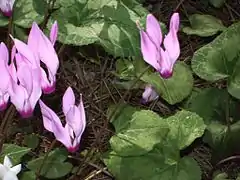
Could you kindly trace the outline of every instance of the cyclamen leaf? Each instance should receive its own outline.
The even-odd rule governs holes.
[[[116,56],[141,56],[140,52],[139,31],[135,24],[136,20],[140,20],[147,16],[147,11],[139,3],[134,0],[131,1],[127,0],[100,0],[96,2],[95,0],[91,0],[87,1],[71,1],[64,5],[53,13],[50,20],[48,27],[51,27],[51,24],[57,19],[59,26],[59,41],[65,44],[72,44],[80,46],[94,43],[98,43],[104,47],[106,51]]]
[[[35,22],[40,23],[43,21],[47,5],[46,1],[42,0],[17,0],[15,4],[13,16],[13,23],[19,26],[24,28],[28,28],[31,27],[32,23]]]
[[[165,163],[163,154],[158,151],[154,150],[142,156],[128,157],[122,157],[117,155],[113,152],[108,153],[104,158],[104,162],[108,168],[117,180],[163,180],[201,180],[201,172],[200,168],[197,163],[193,158],[189,157],[185,157],[174,163],[170,164]]]
[[[2,163],[4,158],[7,154],[9,156],[13,164],[16,165],[20,163],[21,162],[21,158],[29,152],[30,152],[31,148],[26,147],[22,147],[14,144],[3,144],[3,147],[0,158]]]
[[[194,14],[189,17],[189,22],[190,20],[191,27],[185,27],[183,28],[183,32],[189,35],[197,35],[202,37],[206,37],[214,35],[218,32],[226,29],[224,25],[222,24],[221,20],[218,19],[213,16],[209,15]]]
[[[228,79],[228,92],[233,96],[240,99],[240,70],[239,72],[240,64],[240,60],[239,56],[240,50],[240,22],[239,22],[232,25],[219,35],[215,40],[199,49],[195,52],[191,62],[192,69],[197,75],[203,79],[210,81],[215,81],[223,79]]]
[[[160,77],[159,73],[155,72],[156,73],[145,73],[141,78],[141,80],[147,83],[152,85],[162,98],[168,102],[170,104],[175,104],[182,101],[184,99],[191,93],[193,85],[193,77],[191,72],[187,65],[182,62],[176,62],[172,77],[168,79],[164,79]]]
[[[113,150],[122,156],[139,155],[144,154],[152,150],[154,146],[155,145],[162,142],[164,137],[165,137],[168,132],[168,127],[166,123],[155,113],[151,111],[143,110],[139,111],[138,111],[133,114],[131,119],[126,125],[125,123],[125,127],[110,139],[110,143]],[[120,120],[124,121],[126,120],[122,119]]]

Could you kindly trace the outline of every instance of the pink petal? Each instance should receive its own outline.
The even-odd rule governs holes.
[[[173,72],[173,66],[174,64],[170,59],[169,55],[167,51],[164,51],[161,47],[160,51],[161,57],[160,65],[161,67],[160,74],[163,78],[167,78],[166,79],[171,77]]]
[[[159,52],[157,48],[153,42],[151,40],[147,34],[142,30],[140,30],[141,42],[141,50],[143,57],[144,60],[158,71],[159,71],[160,67],[158,63],[159,59]]]
[[[6,94],[0,95],[0,111],[2,111],[6,109],[7,108],[7,104],[9,99],[9,95],[7,92]]]
[[[13,5],[15,1],[16,0],[0,0],[0,8],[4,15],[8,17],[10,17],[12,14]]]
[[[147,16],[146,25],[146,31],[148,35],[151,40],[155,44],[156,48],[159,48],[161,46],[162,40],[162,34],[159,22],[158,21],[152,14],[150,14]]]
[[[56,121],[52,121],[52,129],[56,139],[62,143],[63,144],[64,144],[67,149],[68,149],[72,147],[71,139],[69,135],[68,130],[61,125],[63,124],[61,124]]]
[[[75,96],[73,91],[71,87],[68,87],[64,94],[62,101],[62,108],[65,115],[66,116],[70,108],[75,105]]]
[[[85,122],[82,121],[85,121],[81,119],[80,111],[79,111],[78,107],[74,106],[70,108],[66,116],[66,123],[72,128],[74,132],[76,137],[77,137],[81,136],[83,132],[85,129]]]
[[[50,33],[50,39],[53,45],[54,45],[57,39],[58,29],[58,25],[56,20],[52,26]]]
[[[41,68],[40,67],[41,71],[41,86],[44,94],[49,94],[55,91],[56,82],[54,80],[53,84],[50,83],[47,77],[47,75],[45,71]]]
[[[41,36],[39,42],[39,56],[41,61],[45,64],[47,68],[49,73],[49,77],[53,80],[56,75],[57,71],[59,67],[59,61],[55,50],[50,40],[42,33],[41,32]]]
[[[85,111],[83,103],[82,94],[80,94],[80,101],[78,107],[80,113],[80,117],[81,121],[80,119],[82,129],[84,130],[82,130],[83,132],[86,127],[86,118]]]
[[[18,112],[24,111],[24,107],[25,101],[27,97],[26,96],[26,91],[23,87],[19,85],[14,81],[12,81],[11,86],[10,90],[9,88],[10,99],[11,101],[15,106]]]
[[[38,53],[39,43],[39,39],[41,35],[41,31],[36,22],[33,22],[32,25],[28,38],[28,43],[27,43],[30,48],[37,54]]]
[[[150,102],[156,100],[159,96],[158,94],[151,85],[146,85],[145,89],[142,95],[142,103],[144,103],[144,104],[148,102]]]
[[[32,77],[33,83],[32,92],[29,98],[29,102],[32,109],[35,109],[36,104],[40,98],[42,94],[41,85],[41,74],[39,70],[40,69],[33,69],[32,72]]]
[[[34,53],[28,46],[29,45],[27,45],[21,41],[17,39],[14,39],[14,43],[17,50],[21,55],[25,57],[28,61],[32,63],[33,67],[36,68],[40,66],[40,63],[36,57]]]
[[[45,129],[51,132],[53,132],[52,125],[52,121],[56,121],[61,123],[59,118],[55,113],[54,111],[53,111],[40,100],[39,99],[39,104],[40,106],[43,119],[43,122]]]
[[[0,74],[1,72],[0,79],[0,92],[4,94],[5,93],[6,93],[10,84],[10,77],[11,79],[8,69],[8,57],[9,59],[8,54],[8,50],[5,44],[3,43],[1,43],[0,46]]]
[[[178,13],[174,13],[172,17],[171,17],[169,33],[165,36],[164,41],[164,45],[165,49],[167,52],[171,62],[174,64],[178,58],[180,54],[180,47],[177,35],[178,30],[179,26],[179,17]]]
[[[26,89],[28,96],[30,96],[32,92],[33,86],[33,79],[31,70],[29,66],[25,65],[26,66],[21,66],[17,71],[17,76],[21,86],[22,86]]]

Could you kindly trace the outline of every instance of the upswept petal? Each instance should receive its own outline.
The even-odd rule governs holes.
[[[11,161],[9,157],[6,155],[4,158],[3,166],[4,165],[6,167],[11,168],[13,166]]]
[[[18,112],[21,112],[24,108],[25,101],[27,98],[27,93],[25,89],[26,88],[24,88],[16,83],[15,81],[12,81],[11,86],[10,90],[9,88],[9,93],[11,97],[10,100],[15,106]]]
[[[45,33],[41,32],[41,35],[39,39],[39,46],[42,48],[39,48],[39,55],[40,59],[46,66],[49,72],[49,76],[55,76],[59,67],[59,61],[55,50],[52,43],[51,42],[44,34]]]
[[[4,175],[7,173],[8,169],[7,167],[6,167],[2,164],[0,164],[0,179],[3,179]]]
[[[161,47],[160,52],[161,56],[160,67],[161,65],[160,74],[163,78],[170,78],[172,76],[174,63],[171,61],[169,55],[167,51],[164,51]]]
[[[83,102],[82,94],[80,94],[80,99],[78,107],[80,114],[80,124],[81,122],[80,127],[82,127],[82,131],[84,131],[86,127],[86,116],[84,107]]]
[[[17,165],[12,167],[9,169],[17,175],[21,170],[22,166],[23,165],[19,164]]]
[[[159,56],[159,52],[156,46],[155,45],[146,33],[142,30],[140,30],[141,42],[141,50],[143,57],[144,60],[158,71],[159,71],[160,67],[158,63],[160,55]]]
[[[40,62],[39,60],[34,53],[27,44],[26,44],[19,40],[15,38],[13,38],[15,46],[18,52],[19,53],[24,57],[32,64],[33,68],[39,68],[40,66]]]
[[[167,35],[165,36],[163,44],[164,44],[165,51],[167,51],[170,61],[174,64],[178,58],[180,54],[180,46],[177,35],[179,27],[179,15],[178,13],[174,13],[171,18],[169,31]]]
[[[33,69],[31,73],[32,73],[33,86],[32,87],[32,92],[29,98],[29,102],[31,106],[32,109],[34,109],[36,105],[42,94],[41,83],[41,74],[38,68],[37,69]]]
[[[52,125],[53,127],[52,121],[60,122],[60,120],[58,116],[56,115],[54,111],[53,111],[40,100],[39,99],[39,104],[41,108],[42,118],[43,116],[43,122],[45,129],[46,129],[51,132],[53,132],[53,130]]]
[[[10,171],[9,171],[4,175],[3,180],[18,180],[18,178],[14,172]]]
[[[36,53],[37,56],[39,45],[39,39],[41,35],[41,31],[38,26],[36,22],[33,22],[32,25],[28,38],[28,43],[27,41],[28,46],[32,49],[30,50],[33,50],[35,54]]]
[[[21,86],[23,86],[26,90],[28,95],[30,96],[32,92],[33,88],[33,82],[32,71],[29,66],[26,65],[24,66],[19,67],[18,71],[17,69],[17,76]]]
[[[77,137],[82,134],[82,133],[84,129],[83,129],[81,121],[83,121],[79,118],[81,117],[80,114],[79,109],[75,106],[71,107],[66,115],[66,122],[73,130],[76,137]]]
[[[59,141],[63,144],[64,144],[67,149],[68,147],[68,149],[72,147],[72,144],[71,139],[68,133],[68,129],[64,128],[61,123],[59,119],[59,123],[58,121],[52,121],[53,125],[52,124],[52,128],[54,135],[58,141]]]
[[[155,44],[156,48],[159,48],[160,47],[162,42],[162,37],[163,39],[161,29],[158,21],[152,14],[148,14],[147,16],[146,25],[146,32],[153,43]]]
[[[58,26],[57,21],[55,21],[51,28],[50,35],[50,40],[52,43],[54,45],[57,39],[58,31]]]
[[[75,105],[75,96],[73,91],[71,87],[68,87],[63,96],[62,101],[62,107],[64,115],[66,116],[70,108]]]
[[[0,90],[3,94],[6,93],[10,84],[10,75],[8,69],[8,52],[6,45],[3,43],[1,43],[0,46],[0,70],[1,74],[0,79],[1,84],[0,85]]]

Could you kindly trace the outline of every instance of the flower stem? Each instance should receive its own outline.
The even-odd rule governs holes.
[[[1,123],[0,128],[0,152],[2,151],[2,147],[5,140],[5,135],[10,124],[11,124],[16,113],[16,111],[13,104],[11,104],[9,108],[7,110]]]

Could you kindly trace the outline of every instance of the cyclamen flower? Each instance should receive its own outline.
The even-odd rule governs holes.
[[[41,76],[40,72],[38,68],[33,69],[27,65],[18,65],[17,69],[17,71],[15,66],[12,62],[9,68],[11,72],[12,78],[11,88],[9,89],[9,93],[11,97],[11,101],[15,106],[17,110],[23,118],[26,118],[31,117],[35,108],[36,104],[41,96],[42,92],[41,87]],[[19,53],[16,56],[16,62],[21,62],[22,58]]]
[[[151,14],[150,13],[147,17],[146,24],[146,32],[138,26],[140,30],[141,42],[141,50],[144,60],[154,68],[158,71],[163,78],[168,78],[172,76],[173,71],[173,67],[180,54],[180,47],[177,35],[177,33],[179,29],[179,15],[178,13],[174,13],[171,18],[170,23],[169,31],[167,35],[165,36],[164,41],[163,39],[161,29],[159,23],[155,17]],[[162,39],[163,41],[164,48],[161,47],[162,41]]]
[[[41,81],[40,81],[43,92],[47,94],[51,93],[55,90],[56,78],[56,74],[59,67],[59,61],[56,52],[54,48],[54,43],[56,42],[58,29],[57,23],[55,22],[52,27],[50,34],[50,39],[47,38],[35,22],[32,25],[31,31],[30,31],[27,44],[17,39],[13,39],[14,41],[15,47],[14,47],[22,57],[23,61],[22,62],[26,64],[27,64],[33,68],[39,68],[39,69],[41,73]],[[41,66],[40,68],[40,61],[42,61],[45,65],[47,69],[48,73],[48,76],[45,71]]]
[[[142,95],[142,100],[140,101],[144,104],[155,100],[160,96],[158,94],[151,85],[147,85],[146,84],[145,89]]]
[[[6,156],[5,155],[3,164],[0,164],[0,179],[3,180],[18,180],[17,174],[21,171],[21,164],[19,164],[15,166],[13,166],[11,161],[10,160],[8,156]]]
[[[39,102],[41,109],[43,120],[44,128],[53,133],[58,141],[65,145],[69,152],[74,152],[78,150],[81,138],[86,126],[86,121],[85,112],[82,99],[82,95],[80,93],[80,102],[78,106],[75,105],[75,97],[72,89],[69,87],[66,91],[63,97],[62,104],[63,112],[66,118],[65,120],[66,122],[65,126],[62,125],[61,121],[54,111],[53,111],[48,107],[40,100]]]
[[[28,39],[28,46],[34,51],[36,56],[46,65],[48,73],[48,76],[45,71],[41,68],[42,77],[41,84],[43,91],[45,94],[49,94],[55,91],[56,78],[56,74],[59,67],[59,62],[57,54],[54,48],[54,44],[55,44],[57,38],[58,28],[57,22],[55,21],[51,29],[50,34],[50,38],[46,37],[45,35],[38,26],[37,23],[34,22],[31,29]]]
[[[12,16],[12,11],[15,0],[0,0],[0,8],[3,14],[8,17]]]
[[[9,73],[8,65],[8,61],[9,57],[8,50],[5,44],[2,42],[0,45],[0,73],[1,71],[0,80],[0,111],[4,110],[6,109],[9,98],[9,94],[8,91],[10,87],[11,83],[11,77]]]

